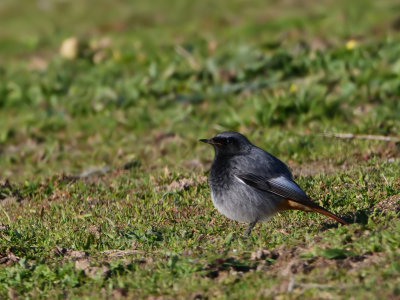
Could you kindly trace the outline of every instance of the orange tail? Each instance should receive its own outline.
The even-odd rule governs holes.
[[[316,212],[324,215],[344,225],[348,225],[348,223],[339,217],[320,206],[310,201],[309,203],[302,203],[291,200],[286,199],[281,205],[278,209],[281,210],[292,210],[292,209],[296,210],[300,210],[308,212]]]
[[[318,208],[312,208],[312,211],[320,213],[344,225],[348,225],[350,223],[348,223],[339,217],[325,209],[321,207],[316,207]]]

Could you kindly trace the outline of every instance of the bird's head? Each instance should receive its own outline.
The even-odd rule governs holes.
[[[217,155],[237,155],[245,153],[249,151],[252,145],[247,138],[243,135],[237,132],[231,131],[226,131],[218,134],[214,137],[210,139],[200,139],[201,142],[207,143],[213,145]]]

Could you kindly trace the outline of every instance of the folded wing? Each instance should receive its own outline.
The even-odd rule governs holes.
[[[272,178],[267,178],[250,173],[245,174],[240,174],[235,176],[246,184],[262,191],[269,192],[282,197],[284,201],[283,204],[282,209],[296,209],[306,211],[314,211],[325,215],[333,219],[342,224],[347,224],[347,222],[315,203],[311,201],[302,189],[290,178],[283,176]]]
[[[294,181],[289,178],[282,176],[266,179],[264,177],[249,173],[247,174],[242,174],[236,175],[238,178],[248,185],[260,190],[272,193],[280,196],[286,199],[289,199],[298,202],[312,203],[308,197],[305,193]]]

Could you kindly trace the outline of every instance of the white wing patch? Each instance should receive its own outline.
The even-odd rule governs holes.
[[[269,180],[270,183],[280,187],[283,189],[281,190],[285,190],[291,193],[295,193],[300,195],[304,195],[305,197],[305,192],[294,182],[293,181],[286,178],[286,177],[281,176],[279,177],[273,178]]]
[[[243,184],[247,185],[244,181],[235,175],[234,176],[237,180]]]

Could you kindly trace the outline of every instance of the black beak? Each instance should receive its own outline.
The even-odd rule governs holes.
[[[222,144],[217,142],[212,138],[210,139],[200,139],[199,141],[213,145],[221,146]]]

